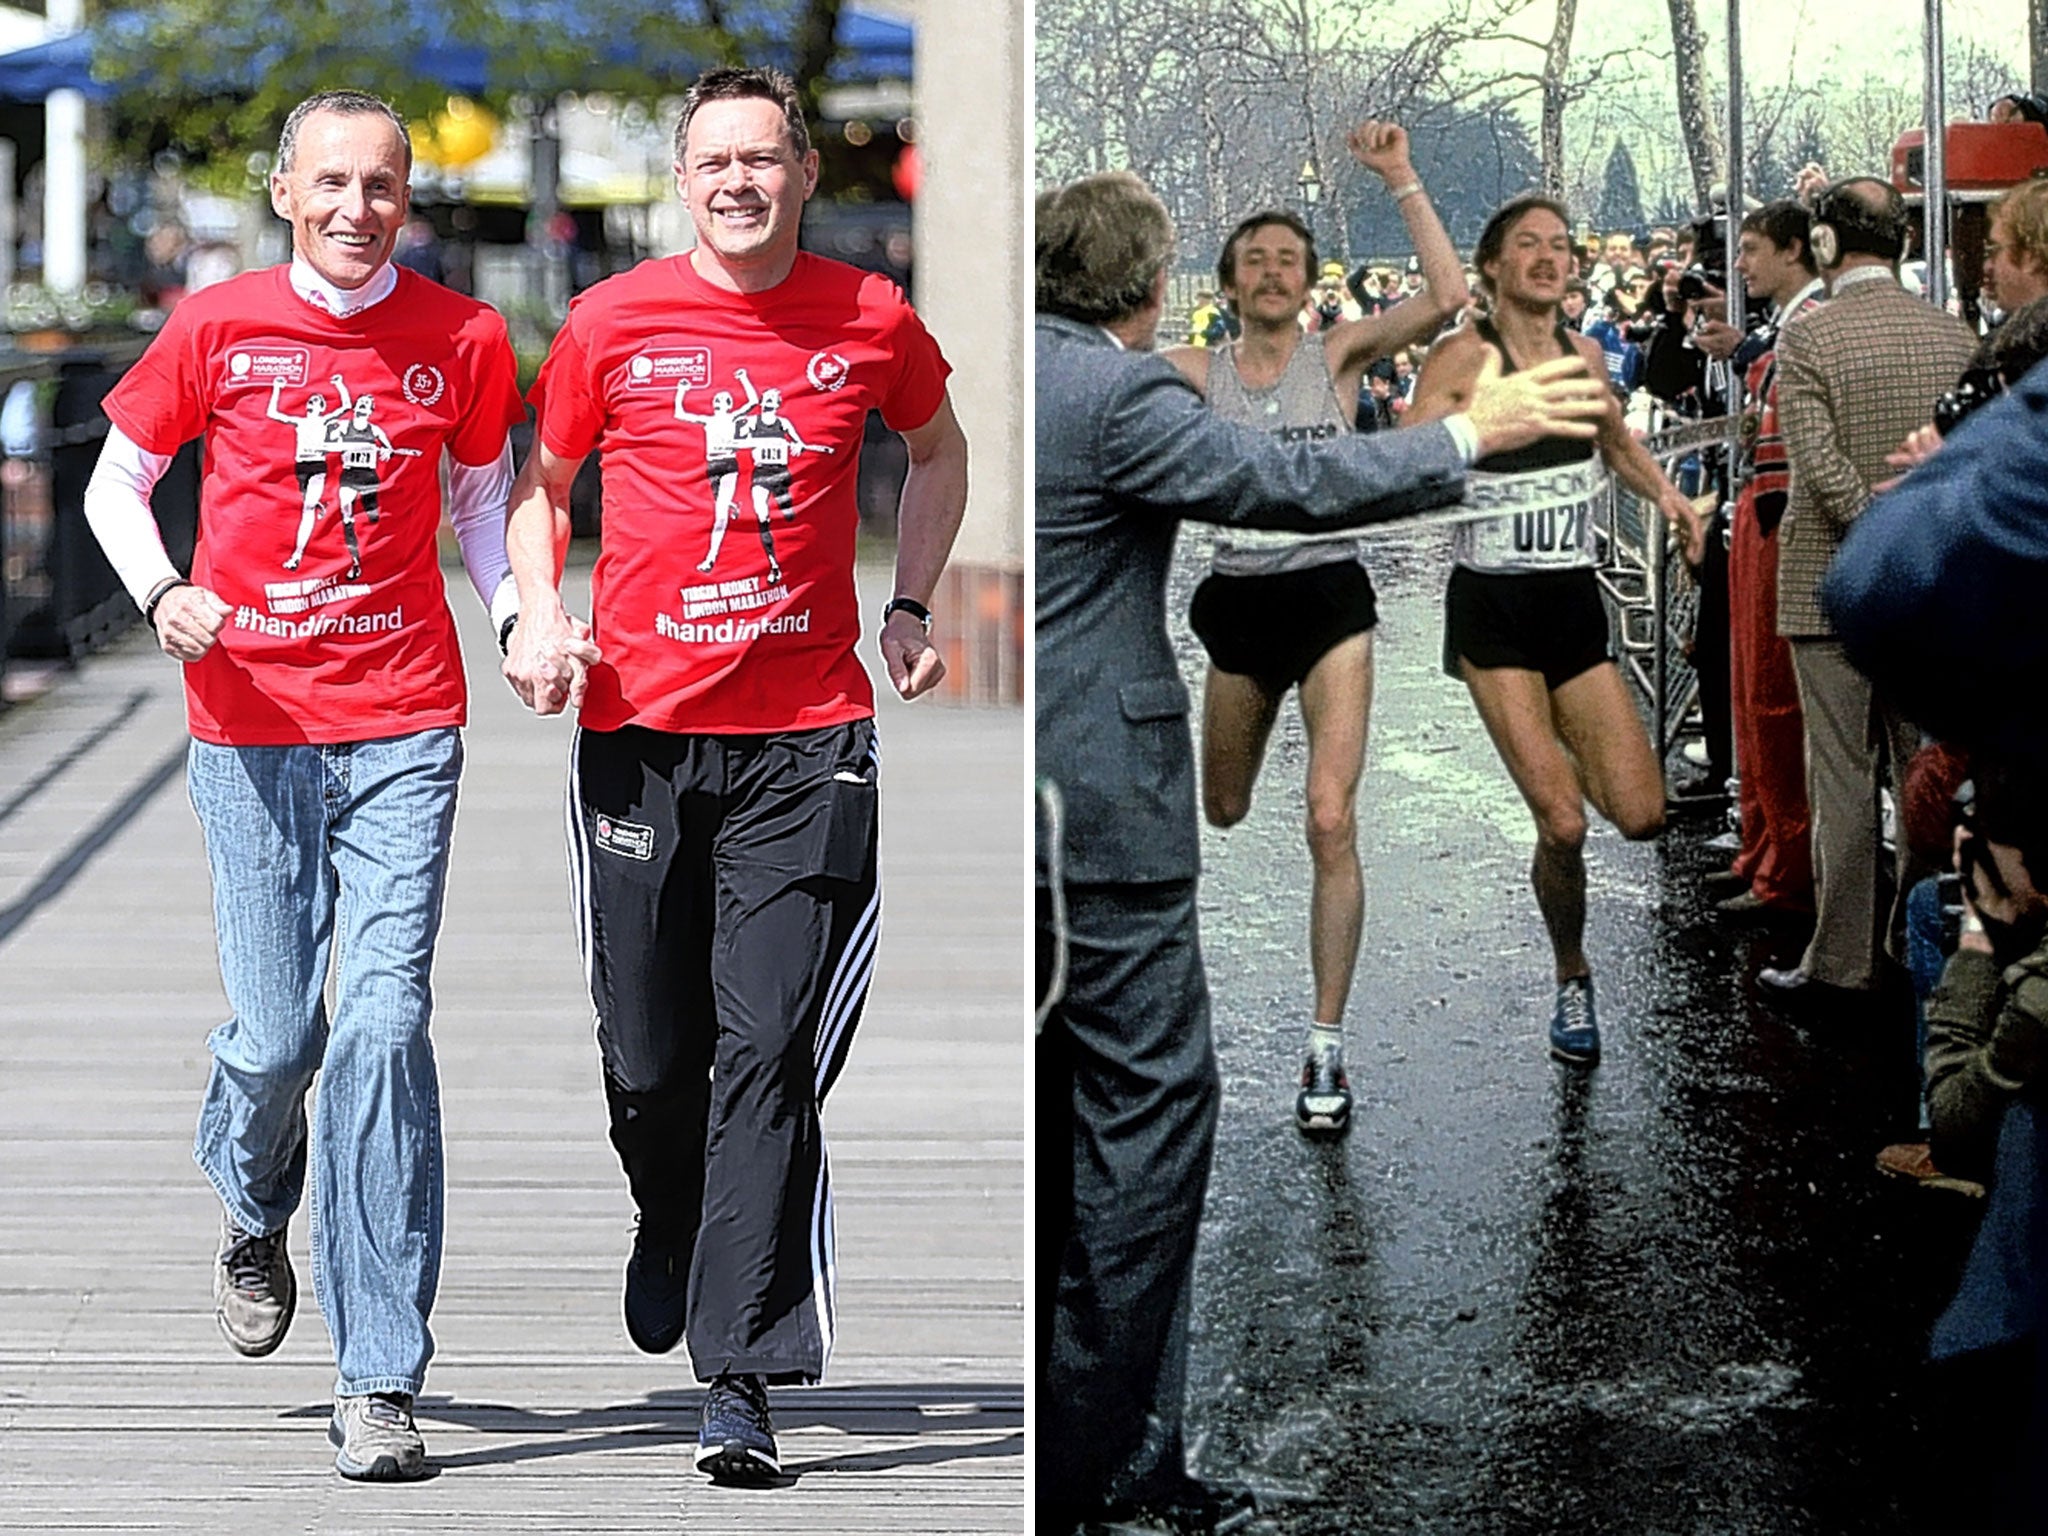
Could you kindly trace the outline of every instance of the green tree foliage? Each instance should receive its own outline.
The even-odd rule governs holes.
[[[1634,232],[1644,227],[1645,221],[1639,181],[1633,157],[1626,143],[1617,138],[1607,161],[1596,221],[1603,232],[1624,230]]]
[[[272,146],[288,108],[316,89],[361,88],[389,99],[409,118],[426,116],[445,103],[453,85],[502,113],[523,97],[544,99],[566,90],[652,101],[679,91],[703,69],[722,64],[770,62],[792,71],[814,106],[832,55],[840,0],[692,0],[660,7],[637,0],[441,0],[432,5],[396,0],[158,0],[137,10],[103,5],[96,22],[96,71],[116,87],[115,115],[126,149],[175,149],[191,162],[238,166]],[[482,65],[482,80],[460,78]]]

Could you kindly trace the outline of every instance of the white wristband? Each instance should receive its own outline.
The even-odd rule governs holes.
[[[1423,190],[1422,186],[1419,181],[1411,181],[1398,188],[1389,188],[1389,196],[1398,203],[1410,196],[1420,194]]]

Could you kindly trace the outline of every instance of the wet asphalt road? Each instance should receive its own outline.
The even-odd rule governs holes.
[[[1588,844],[1589,931],[1606,1057],[1590,1074],[1552,1064],[1542,1042],[1551,996],[1549,951],[1526,877],[1532,829],[1460,686],[1438,668],[1447,535],[1426,531],[1381,541],[1378,682],[1359,836],[1369,886],[1367,928],[1347,1022],[1347,1058],[1358,1105],[1348,1139],[1310,1144],[1291,1124],[1298,1042],[1307,1007],[1307,857],[1299,832],[1306,750],[1293,701],[1283,710],[1250,818],[1225,834],[1206,828],[1202,918],[1225,1097],[1198,1269],[1188,1418],[1198,1471],[1254,1486],[1268,1510],[1261,1528],[1289,1532],[1892,1533],[1936,1526],[1936,1432],[1975,1434],[1922,1360],[1926,1334],[1953,1286],[1978,1212],[1975,1201],[1882,1181],[1872,1154],[1911,1126],[1910,1003],[1822,1019],[1789,1015],[1755,996],[1756,968],[1796,957],[1803,935],[1742,926],[1713,912],[1699,879],[1722,860],[1702,847],[1719,815],[1676,820],[1658,843],[1630,845],[1599,822]],[[1184,536],[1169,603],[1184,668],[1199,697],[1201,658],[1182,617],[1205,545]]]

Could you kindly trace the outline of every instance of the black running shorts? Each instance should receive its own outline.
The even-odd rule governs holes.
[[[1446,593],[1444,668],[1452,677],[1462,677],[1460,658],[1481,669],[1516,668],[1540,672],[1552,690],[1611,657],[1609,620],[1591,568],[1509,574],[1485,572],[1455,566]]]
[[[1348,558],[1281,574],[1250,576],[1209,574],[1198,586],[1190,602],[1189,623],[1220,671],[1251,677],[1275,695],[1299,683],[1323,656],[1348,636],[1373,630],[1377,622],[1376,596],[1368,571],[1355,559]]]

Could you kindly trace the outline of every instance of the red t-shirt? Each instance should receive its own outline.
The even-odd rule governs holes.
[[[926,425],[943,402],[948,366],[905,297],[888,279],[803,252],[788,279],[765,293],[738,295],[707,284],[684,256],[649,261],[589,289],[575,301],[531,393],[542,443],[565,458],[602,450],[603,546],[593,573],[593,628],[605,660],[591,672],[580,716],[585,727],[608,731],[627,724],[687,733],[762,733],[826,727],[873,714],[872,686],[855,653],[860,632],[854,584],[858,454],[869,409],[898,431]]]
[[[144,450],[165,455],[204,433],[205,465],[193,581],[219,594],[234,611],[209,654],[185,668],[190,731],[208,743],[243,746],[364,741],[464,722],[467,690],[438,560],[441,451],[468,465],[489,464],[502,452],[508,426],[524,417],[505,323],[488,307],[402,269],[392,294],[351,318],[336,318],[295,294],[282,266],[207,288],[178,304],[162,332],[103,402],[108,417]]]

